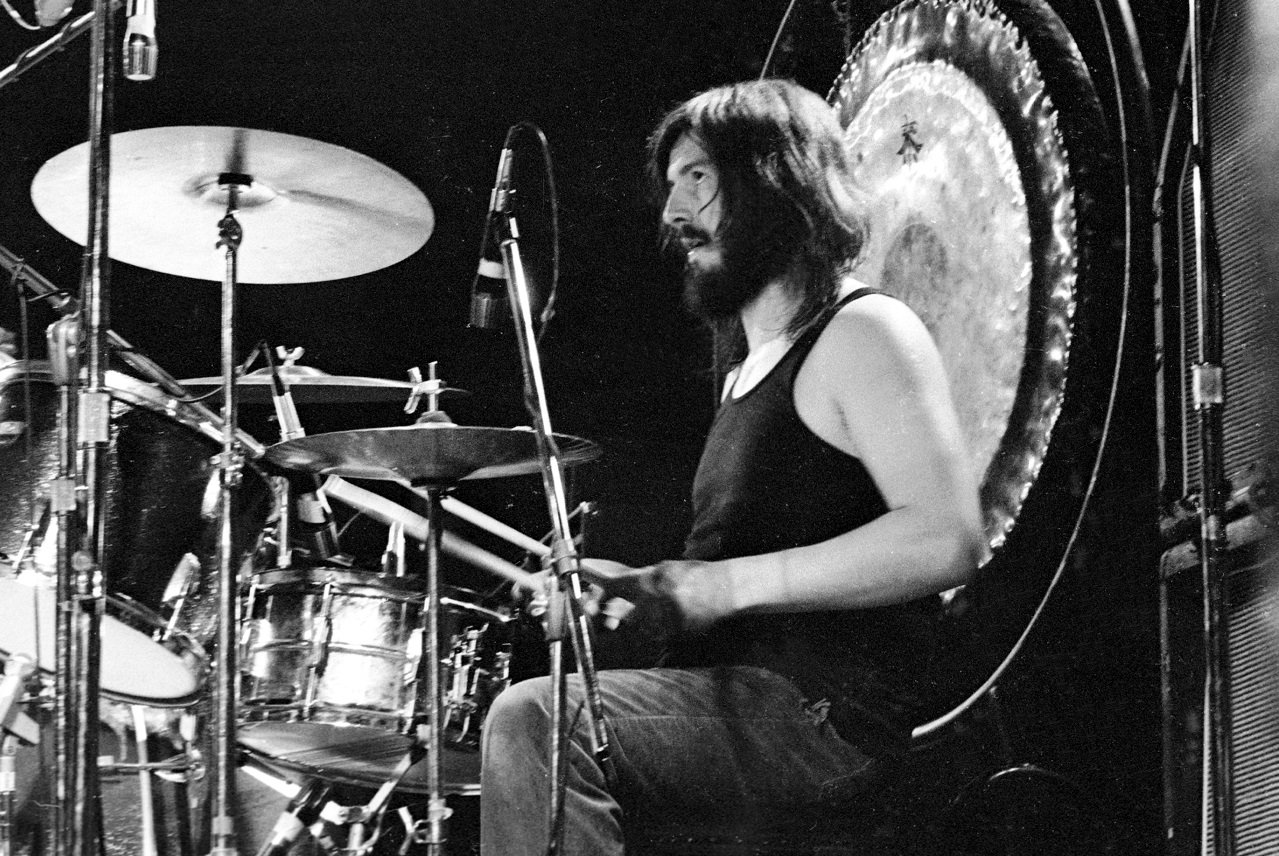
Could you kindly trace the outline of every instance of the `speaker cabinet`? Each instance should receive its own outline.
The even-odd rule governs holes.
[[[1231,711],[1232,778],[1234,793],[1233,821],[1237,856],[1260,856],[1279,853],[1279,565],[1272,518],[1253,515],[1229,525],[1226,631],[1228,698]],[[1200,552],[1194,543],[1184,543],[1165,552],[1161,566],[1161,629],[1163,637],[1165,828],[1168,856],[1189,856],[1214,852],[1211,823],[1207,824],[1208,848],[1201,850],[1202,814],[1205,762],[1205,666],[1203,642]]]

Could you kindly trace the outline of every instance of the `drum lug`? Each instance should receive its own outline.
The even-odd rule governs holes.
[[[313,636],[311,642],[309,666],[317,676],[323,674],[327,659],[327,653],[331,638],[331,623],[326,616],[316,617],[313,626]]]
[[[262,635],[260,628],[261,621],[256,619],[247,619],[242,621],[242,628],[239,645],[239,655],[240,671],[245,674],[253,675],[254,652]]]

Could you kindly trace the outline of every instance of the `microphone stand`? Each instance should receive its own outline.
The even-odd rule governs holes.
[[[1191,118],[1191,163],[1196,291],[1199,323],[1197,361],[1192,367],[1192,395],[1198,418],[1201,463],[1199,471],[1202,598],[1207,717],[1204,746],[1212,762],[1205,780],[1213,792],[1210,819],[1217,856],[1231,856],[1235,853],[1230,691],[1226,642],[1228,630],[1227,545],[1223,427],[1224,389],[1223,354],[1223,307],[1209,202],[1210,181],[1202,77],[1200,0],[1189,0],[1188,33]]]
[[[611,785],[616,779],[604,722],[604,712],[595,669],[589,619],[584,610],[579,561],[570,528],[562,466],[554,439],[536,342],[530,294],[518,244],[519,230],[510,205],[509,193],[495,191],[493,206],[500,231],[500,246],[507,277],[507,295],[512,308],[523,369],[526,407],[533,419],[544,490],[552,524],[553,538],[549,560],[556,579],[547,612],[547,632],[553,688],[550,741],[550,792],[547,854],[557,854],[562,847],[566,743],[564,737],[566,684],[562,661],[565,624],[569,625],[577,661],[584,683],[593,754]]]

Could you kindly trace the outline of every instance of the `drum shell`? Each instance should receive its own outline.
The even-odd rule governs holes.
[[[351,785],[377,787],[388,778],[409,747],[414,726],[426,720],[426,692],[420,671],[422,639],[426,623],[424,581],[415,577],[398,578],[346,568],[311,567],[266,571],[256,574],[245,601],[240,634],[241,685],[238,738],[241,748],[265,767],[326,778]],[[446,586],[440,595],[439,634],[445,788],[448,793],[477,793],[479,737],[490,703],[510,682],[516,622],[505,614],[480,605],[474,593]],[[418,790],[412,774],[401,789]]]
[[[416,582],[336,568],[302,568],[267,571],[257,574],[249,591],[240,632],[242,717],[247,721],[314,722],[365,726],[399,732],[413,715],[425,595]]]
[[[112,398],[109,443],[104,459],[104,519],[106,550],[103,572],[108,593],[121,594],[157,613],[162,611],[165,589],[184,554],[195,554],[201,569],[184,624],[201,642],[211,641],[215,619],[218,525],[216,456],[220,451],[219,424],[185,403],[165,397],[150,385],[110,371],[106,380]],[[58,469],[58,392],[46,363],[17,363],[0,369],[0,470],[0,551],[15,557],[34,517],[39,517]],[[265,479],[249,466],[237,493],[235,524],[239,554],[251,547],[265,523],[270,493]]]

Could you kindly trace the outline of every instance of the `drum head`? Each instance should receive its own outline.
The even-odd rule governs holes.
[[[184,706],[195,699],[200,688],[198,669],[136,629],[107,614],[101,621],[101,661],[100,684],[103,694],[122,700],[157,706]],[[55,673],[57,666],[55,592],[51,587],[30,585],[11,579],[0,579],[0,602],[4,609],[5,620],[0,623],[0,656],[26,655],[46,673]],[[130,605],[131,618],[136,618],[141,607]]]
[[[413,744],[407,736],[340,724],[255,722],[241,724],[237,733],[238,745],[264,765],[314,778],[318,777],[345,784],[377,789],[388,781]],[[479,794],[480,754],[477,750],[446,745],[442,747],[441,790],[443,794],[472,796]],[[420,763],[411,768],[398,787],[403,793],[425,793],[429,791],[427,766]]]
[[[1030,49],[1015,27],[989,3],[907,0],[881,17],[850,55],[829,96],[839,115],[856,180],[869,196],[868,236],[855,273],[861,281],[897,296],[914,309],[932,333],[941,352],[982,499],[986,537],[992,550],[1003,544],[1040,469],[1063,400],[1071,342],[1079,248],[1071,166],[1057,126],[1057,113]]]

